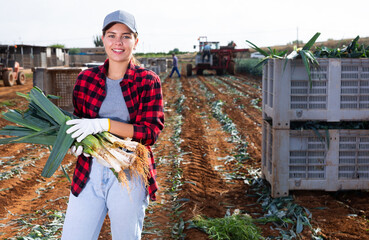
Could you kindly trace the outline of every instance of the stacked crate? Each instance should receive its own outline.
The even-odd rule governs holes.
[[[49,68],[33,68],[33,85],[39,87],[45,94],[49,94],[59,96],[59,99],[52,99],[53,102],[59,107],[69,112],[73,112],[72,92],[77,78],[79,74],[82,70],[87,69],[84,67],[53,67]]]
[[[296,60],[284,60],[274,59],[268,61],[263,70],[263,114],[262,171],[265,178],[271,185],[273,197],[287,196],[290,190],[323,190],[327,191],[348,190],[369,189],[369,130],[338,129],[322,130],[291,130],[291,122],[321,121],[327,124],[348,121],[369,121],[369,59],[319,59],[320,69],[311,71],[311,83],[302,61]]]

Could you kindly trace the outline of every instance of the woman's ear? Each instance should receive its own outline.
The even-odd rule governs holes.
[[[136,47],[138,43],[139,39],[137,38],[135,42],[135,44],[133,49],[136,50]]]

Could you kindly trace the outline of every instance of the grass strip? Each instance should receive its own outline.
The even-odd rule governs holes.
[[[254,221],[249,215],[243,214],[235,214],[222,218],[208,218],[197,216],[193,221],[193,226],[207,233],[210,239],[221,240],[255,240],[264,239],[261,234],[260,229],[253,223]]]

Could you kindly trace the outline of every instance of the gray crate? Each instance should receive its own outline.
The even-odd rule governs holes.
[[[348,190],[369,190],[369,130],[356,130],[334,129],[327,131],[319,131],[318,135],[316,131],[310,130],[301,130],[279,129],[273,128],[268,122],[263,121],[262,152],[262,172],[264,177],[271,185],[271,193],[272,197],[288,196],[290,190],[323,190],[327,191]]]
[[[70,67],[64,67],[62,68],[35,68],[33,76],[33,85],[38,87],[43,90],[44,93],[58,96],[62,97],[60,99],[52,100],[57,106],[67,111],[71,112],[73,111],[72,94],[73,88],[76,80],[79,73],[86,68]]]
[[[320,71],[312,70],[311,74],[312,78],[312,85],[310,86],[308,75],[301,60],[289,60],[286,64],[285,60],[274,59],[269,61],[263,68],[263,119],[273,119],[273,127],[281,129],[289,129],[291,121],[298,121],[317,120],[330,122],[347,121],[361,121],[364,119],[369,119],[369,59],[335,59],[318,59],[320,66]]]

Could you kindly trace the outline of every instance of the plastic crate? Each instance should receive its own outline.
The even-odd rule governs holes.
[[[369,118],[369,59],[340,59],[332,58],[330,59],[318,59],[320,66],[320,70],[311,70],[311,85],[305,68],[301,60],[286,60],[272,59],[263,67],[263,119],[273,119],[273,128],[290,129],[290,121],[299,121],[316,120],[329,122],[350,121],[359,121]]]
[[[273,128],[267,121],[263,121],[262,152],[262,172],[264,177],[271,185],[271,193],[272,197],[288,196],[290,190],[322,190],[326,191],[349,190],[369,190],[369,130],[356,130],[334,129],[327,132],[323,130],[318,132],[311,130],[300,130],[278,129]]]
[[[62,97],[59,99],[52,100],[57,106],[67,111],[73,112],[72,92],[75,82],[79,73],[86,68],[70,67],[66,67],[62,68],[34,68],[33,86],[38,86],[46,94],[50,94]]]

